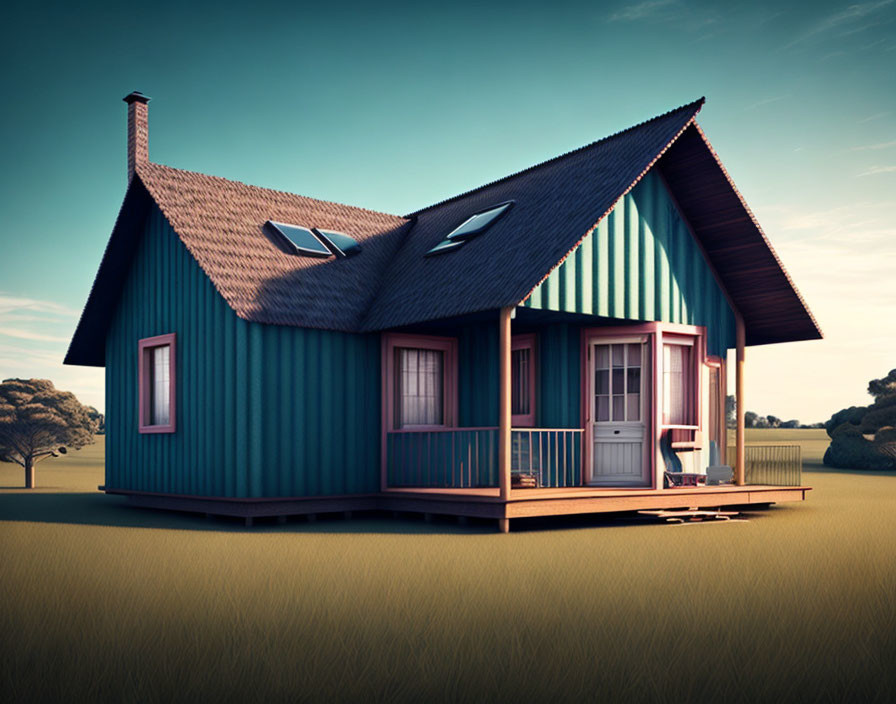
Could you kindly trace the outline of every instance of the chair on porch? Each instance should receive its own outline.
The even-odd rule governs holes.
[[[729,466],[720,464],[719,451],[718,444],[714,441],[710,441],[710,464],[706,470],[706,485],[714,485],[727,484],[733,482],[733,469]]]

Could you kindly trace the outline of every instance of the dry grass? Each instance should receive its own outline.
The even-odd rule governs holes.
[[[752,441],[798,441],[804,445],[805,480],[815,488],[806,503],[772,508],[744,522],[676,526],[589,520],[538,522],[505,537],[490,527],[370,518],[262,525],[248,531],[233,523],[131,509],[94,491],[102,476],[99,446],[39,466],[37,492],[25,494],[19,469],[0,464],[0,701],[76,700],[93,701],[539,701],[894,701],[896,692],[896,475],[823,471],[819,461],[824,431],[765,431]]]

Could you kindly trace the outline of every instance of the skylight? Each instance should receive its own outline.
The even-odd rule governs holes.
[[[362,250],[360,244],[353,238],[343,233],[317,228],[313,228],[313,232],[328,243],[330,247],[338,256],[347,257],[358,253]]]
[[[268,220],[266,224],[277,234],[285,246],[296,254],[314,257],[325,258],[332,256],[333,252],[308,228]]]
[[[511,208],[514,202],[508,201],[471,216],[460,225],[447,235],[446,239],[441,242],[427,252],[425,256],[433,255],[457,249],[467,241],[482,233],[493,224]]]
[[[507,202],[485,211],[473,215],[448,235],[447,239],[452,240],[466,240],[480,234],[490,226],[508,210],[512,206],[512,202]]]
[[[454,240],[446,239],[428,251],[425,256],[442,253],[448,251],[454,250],[464,244],[464,240]]]

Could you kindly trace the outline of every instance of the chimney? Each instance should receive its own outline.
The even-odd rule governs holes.
[[[134,174],[140,165],[148,162],[148,103],[150,98],[135,90],[123,99],[128,105],[128,150],[127,154],[128,162],[128,184],[132,179]]]

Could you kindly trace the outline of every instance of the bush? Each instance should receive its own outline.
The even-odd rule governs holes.
[[[850,423],[856,426],[860,425],[863,417],[868,408],[864,406],[860,407],[855,406],[837,411],[824,425],[829,436],[833,438],[833,431],[844,423]]]
[[[896,468],[896,459],[885,454],[879,446],[865,437],[859,427],[849,422],[845,422],[834,429],[830,446],[826,450],[823,460],[825,465],[842,469],[856,469],[887,470]]]

